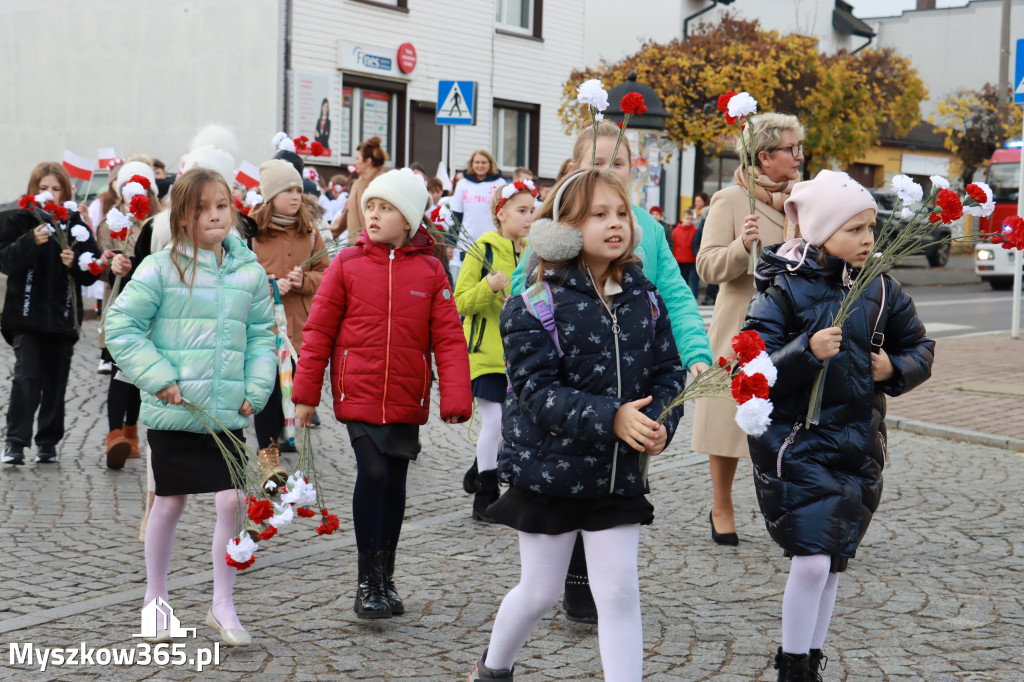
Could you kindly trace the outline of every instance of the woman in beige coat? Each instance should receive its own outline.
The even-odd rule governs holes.
[[[697,272],[703,281],[721,286],[715,305],[709,332],[714,357],[730,356],[731,338],[739,332],[755,288],[753,275],[746,274],[750,249],[784,241],[795,235],[784,214],[784,204],[793,186],[801,178],[803,128],[795,116],[767,112],[756,116],[752,131],[757,207],[755,214],[750,216],[746,180],[741,166],[735,173],[736,185],[720,190],[712,197],[696,262]],[[732,486],[739,458],[749,458],[747,438],[734,421],[736,408],[732,401],[723,399],[701,399],[696,404],[692,450],[709,454],[714,497],[710,517],[713,539],[719,544],[734,545],[738,543],[732,499]]]
[[[371,181],[383,172],[383,167],[388,158],[388,153],[381,147],[381,138],[374,136],[363,142],[356,148],[355,165],[358,177],[352,184],[345,209],[335,219],[330,226],[332,236],[337,240],[345,230],[349,233],[346,245],[354,244],[365,227],[364,217],[360,207],[362,194]]]

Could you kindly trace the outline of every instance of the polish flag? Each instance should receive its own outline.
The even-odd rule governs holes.
[[[95,164],[94,160],[82,157],[68,150],[65,150],[62,163],[64,167],[72,177],[87,181],[91,181]]]
[[[240,167],[235,174],[235,180],[244,186],[248,189],[254,189],[259,186],[259,168],[247,161],[243,161]]]
[[[115,149],[113,148],[98,148],[98,169],[103,170],[110,169],[115,163],[117,159]]]

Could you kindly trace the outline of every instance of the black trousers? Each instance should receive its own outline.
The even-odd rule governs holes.
[[[65,396],[75,341],[71,337],[24,332],[14,336],[15,367],[7,419],[6,442],[27,447],[31,445],[35,416],[38,409],[38,427],[35,440],[37,445],[55,445],[64,437]]]
[[[263,449],[269,446],[271,440],[279,437],[285,424],[280,383],[280,374],[275,376],[275,384],[269,399],[263,410],[255,414],[253,420],[257,439],[258,449]]]

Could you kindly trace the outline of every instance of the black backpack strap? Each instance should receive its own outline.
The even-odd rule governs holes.
[[[879,353],[884,343],[885,337],[884,332],[887,321],[886,307],[887,301],[887,291],[884,274],[879,277],[881,285],[881,295],[879,312],[871,339],[872,353]]]

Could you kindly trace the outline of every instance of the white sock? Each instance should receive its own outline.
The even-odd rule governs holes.
[[[830,573],[827,580],[818,608],[817,619],[811,643],[811,649],[822,649],[829,627],[836,599],[839,577],[839,573]]]
[[[784,593],[782,612],[782,652],[798,655],[809,653],[818,618],[819,608],[829,575],[830,556],[823,554],[808,556],[794,556],[791,560],[791,568]]]
[[[216,492],[215,499],[217,517],[212,543],[212,556],[214,580],[212,608],[213,615],[224,629],[243,629],[236,614],[233,602],[233,588],[237,569],[226,564],[226,547],[231,538],[236,537],[236,523],[240,505],[244,510],[244,499],[239,490],[232,489]]]
[[[481,426],[476,451],[478,471],[496,470],[498,453],[502,442],[501,430],[502,412],[502,404],[477,398],[477,412],[480,418]]]
[[[598,632],[600,653],[606,682],[632,682],[641,680],[643,667],[643,641],[637,561],[640,524],[629,524],[594,532],[582,531],[588,567],[590,586],[598,613]]]

